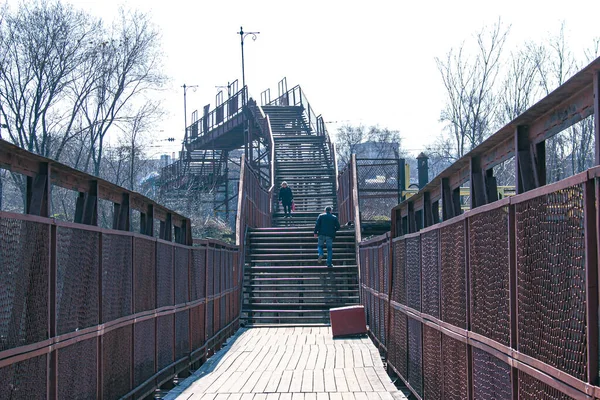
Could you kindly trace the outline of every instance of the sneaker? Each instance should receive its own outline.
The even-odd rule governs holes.
[[[328,264],[327,267],[332,268],[333,268],[333,265],[332,264]]]
[[[323,257],[323,255],[319,255],[318,258],[318,263],[322,263]]]

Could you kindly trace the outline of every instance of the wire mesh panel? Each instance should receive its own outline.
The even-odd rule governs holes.
[[[173,246],[159,242],[157,245],[157,280],[156,284],[157,298],[157,307],[162,307],[172,305],[174,305],[174,288],[173,255]]]
[[[408,336],[408,326],[407,316],[400,311],[392,307],[391,313],[392,317],[391,326],[390,337],[388,349],[388,361],[399,373],[404,379],[408,379]]]
[[[419,311],[421,310],[421,276],[420,255],[421,251],[420,246],[420,237],[414,237],[412,238],[406,239],[406,279],[407,305],[412,308]]]
[[[519,351],[538,359],[580,379],[585,381],[587,372],[585,251],[584,213],[583,190],[582,185],[577,185],[516,204],[517,277],[518,293],[518,325]]]
[[[44,355],[35,357],[0,368],[0,399],[15,400],[46,399],[47,393],[47,356]]]
[[[518,398],[524,400],[536,400],[540,399],[549,400],[573,400],[573,398],[567,395],[522,371],[519,371],[518,376],[519,376],[518,389],[519,391]]]
[[[190,309],[190,319],[191,341],[192,351],[197,349],[203,346],[205,342],[205,321],[204,317],[205,313],[205,308],[203,304]]]
[[[511,370],[509,365],[488,353],[473,346],[472,350],[473,366],[473,392],[474,398],[478,399],[493,400],[512,399]]]
[[[189,335],[190,323],[190,319],[189,310],[178,312],[175,315],[175,359],[178,360],[187,356],[190,352],[190,339]]]
[[[507,346],[510,344],[509,251],[508,222],[508,206],[475,215],[469,219],[469,247],[471,299],[471,330]]]
[[[130,325],[107,332],[102,336],[103,364],[103,394],[105,399],[117,399],[127,393],[131,390],[131,376],[132,340],[132,326]]]
[[[423,364],[422,355],[423,350],[422,343],[422,326],[421,322],[408,317],[408,380],[413,389],[416,391],[419,396],[423,397]]]
[[[192,267],[190,275],[191,277],[191,299],[192,301],[205,298],[206,294],[206,248],[194,248],[192,251]]]
[[[157,370],[159,371],[166,367],[174,362],[174,345],[173,341],[174,337],[174,314],[162,316],[157,318]]]
[[[155,319],[150,319],[134,324],[134,331],[134,386],[138,386],[151,377],[156,372],[154,355],[155,356],[156,343],[155,332]]]
[[[423,325],[423,399],[436,400],[442,399],[442,366],[441,343],[441,332],[427,325]]]
[[[122,235],[102,234],[102,322],[107,322],[131,314],[132,306],[132,242],[131,237]]]
[[[422,312],[439,319],[440,317],[440,295],[439,272],[439,230],[434,230],[421,235],[421,260],[422,282]]]
[[[181,304],[189,301],[189,290],[188,286],[189,282],[189,250],[185,248],[177,247],[174,248],[175,254],[175,304]]]
[[[134,290],[135,296],[135,313],[154,309],[156,301],[155,296],[156,252],[155,251],[156,241],[134,237],[134,252],[135,256],[134,263],[135,286]]]
[[[68,228],[57,227],[57,270],[56,293],[57,333],[62,334],[86,328],[98,324],[98,301],[99,233],[91,231]]]
[[[392,277],[392,301],[406,305],[406,279],[405,275],[406,265],[406,244],[404,239],[393,242],[394,253]]]
[[[42,341],[48,337],[48,302],[47,298],[48,284],[50,227],[45,224],[2,217],[0,221],[0,258],[2,262],[0,273],[0,351]]]
[[[443,381],[444,399],[451,399],[462,400],[468,398],[468,389],[467,352],[467,348],[465,344],[444,334],[442,336],[442,362],[444,366]]]
[[[466,328],[466,295],[465,240],[464,221],[461,221],[441,228],[441,314],[442,320],[461,328]]]
[[[399,164],[401,160],[397,159],[363,159],[357,158],[356,163],[360,216],[362,221],[372,221],[389,220],[389,210],[396,206],[399,202],[400,170]]]
[[[96,398],[97,394],[98,342],[98,338],[87,339],[57,350],[57,399],[91,399]]]

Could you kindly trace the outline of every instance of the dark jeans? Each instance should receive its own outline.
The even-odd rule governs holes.
[[[282,204],[283,206],[285,215],[291,215],[291,204]]]
[[[323,245],[326,245],[327,251],[327,266],[331,266],[332,264],[332,260],[333,252],[332,250],[333,238],[328,236],[322,235],[318,235],[318,248],[317,248],[319,257],[324,255]]]

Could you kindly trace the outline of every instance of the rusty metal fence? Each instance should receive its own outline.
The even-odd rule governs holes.
[[[214,240],[192,240],[190,220],[140,195],[0,141],[0,166],[27,176],[27,214],[0,212],[0,399],[74,398],[90,399],[144,398],[178,374],[205,360],[237,329],[241,306],[241,291],[243,275],[245,227],[270,226],[270,192],[261,187],[255,172],[242,160],[244,170],[239,188],[238,227],[242,227],[236,245]],[[75,222],[64,222],[50,218],[50,192],[53,185],[73,189],[77,197]],[[113,230],[97,227],[98,199],[113,201]],[[131,232],[130,216],[134,209],[140,212],[140,233]],[[160,224],[159,237],[154,237],[156,219]]]
[[[600,169],[596,168],[556,183],[486,205],[417,232],[393,238],[386,234],[360,244],[361,294],[372,336],[386,354],[389,367],[400,377],[417,397],[423,399],[453,398],[512,399],[588,399],[600,397],[598,362],[598,245]]]
[[[194,362],[204,359],[229,335],[237,329],[240,283],[236,274],[238,258],[237,246],[211,240],[202,241],[196,246],[186,246],[139,234],[57,221],[47,218],[0,212],[0,251],[2,262],[0,273],[0,382],[2,398],[21,399],[46,398],[141,398]]]

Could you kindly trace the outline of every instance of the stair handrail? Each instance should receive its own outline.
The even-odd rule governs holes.
[[[233,95],[226,101],[207,114],[192,123],[190,126],[186,127],[186,131],[184,139],[184,146],[192,142],[198,138],[204,135],[238,115],[243,111],[248,102],[248,90],[247,86],[245,86]]]

